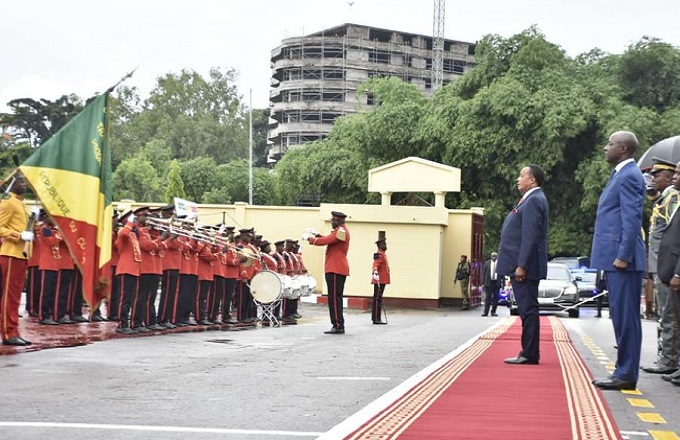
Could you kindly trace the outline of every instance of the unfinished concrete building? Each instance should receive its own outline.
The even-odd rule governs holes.
[[[277,161],[289,148],[322,139],[329,133],[336,118],[357,112],[361,106],[372,106],[372,95],[364,93],[357,93],[357,88],[363,81],[376,76],[395,76],[415,85],[425,93],[430,93],[432,89],[432,37],[353,24],[344,24],[309,35],[284,39],[271,53],[272,79],[270,97],[271,116],[269,131],[270,148],[269,153],[270,160]],[[474,66],[475,44],[445,39],[443,62],[443,84],[448,83]]]

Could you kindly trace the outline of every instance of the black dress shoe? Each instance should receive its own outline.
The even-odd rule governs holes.
[[[128,335],[136,334],[137,332],[134,330],[130,328],[126,327],[127,328],[118,328],[114,331],[116,331],[116,333]]]
[[[678,369],[673,367],[663,366],[644,366],[646,367],[641,367],[642,370],[648,373],[657,374],[671,374],[677,371],[678,371]]]
[[[680,378],[674,378],[676,379],[672,379],[671,378],[670,383],[676,386],[680,386]]]
[[[510,364],[520,365],[524,364],[533,365],[537,365],[539,362],[536,360],[531,360],[522,356],[516,356],[518,357],[510,358],[506,358],[504,361],[505,363]]]
[[[384,325],[388,324],[386,322],[378,321],[373,321],[373,324],[376,325]]]
[[[324,332],[326,334],[344,334],[345,332],[344,328],[339,328],[333,327],[329,330]]]
[[[148,333],[153,331],[151,330],[146,327],[142,326],[137,326],[139,327],[135,327],[132,329],[138,333]]]
[[[614,377],[609,377],[609,378],[593,380],[592,384],[601,389],[610,390],[632,390],[636,389],[636,382],[625,381],[621,379]]]
[[[103,322],[107,321],[107,319],[100,315],[96,315],[92,317],[92,321],[95,322]]]
[[[148,329],[154,331],[162,331],[166,329],[166,328],[158,324],[153,324],[155,325],[150,325],[146,327]]]
[[[89,322],[88,319],[87,319],[82,316],[74,316],[70,319],[74,322],[78,323],[82,323]]]
[[[27,340],[22,337],[19,337],[19,339],[20,339],[24,342],[26,346],[28,346],[32,345],[32,342]]]
[[[44,325],[59,325],[59,323],[49,318],[48,318],[38,321],[39,324]]]
[[[484,313],[480,316],[485,317],[489,316],[488,315],[487,313]]]
[[[491,313],[492,318],[493,317],[497,317],[498,316],[497,313]]]
[[[62,316],[58,321],[59,324],[73,324],[76,322],[71,320],[65,316]]]
[[[24,346],[28,345],[25,340],[24,340],[19,337],[14,337],[4,340],[3,341],[3,345],[16,346]]]
[[[206,319],[203,319],[197,322],[199,323],[197,324],[202,325],[210,325],[214,324],[210,321]]]
[[[184,322],[179,322],[174,326],[177,327],[186,327],[190,325]]]

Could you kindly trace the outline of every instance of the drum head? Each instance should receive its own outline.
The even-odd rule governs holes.
[[[314,291],[316,288],[317,287],[317,283],[315,279],[311,276],[309,276],[308,282],[308,286],[311,291]]]
[[[282,293],[282,284],[280,276],[274,272],[265,270],[257,273],[253,277],[250,284],[251,293],[254,299],[258,302],[266,304],[272,303],[280,297]]]

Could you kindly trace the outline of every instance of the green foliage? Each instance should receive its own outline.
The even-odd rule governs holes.
[[[290,150],[284,156],[277,164],[275,169],[277,176],[277,191],[283,204],[292,205],[307,203],[317,204],[322,200],[327,203],[363,203],[367,198],[367,164],[363,162],[357,152],[340,147],[330,140],[310,144]]]
[[[630,46],[621,57],[618,74],[618,79],[624,92],[624,99],[638,107],[647,107],[661,112],[680,103],[680,51],[676,47],[653,38],[645,37],[640,41]]]
[[[17,141],[29,143],[35,149],[48,139],[60,129],[73,117],[85,107],[80,98],[75,95],[64,95],[54,101],[43,99],[36,100],[29,98],[23,98],[11,100],[7,104],[12,113],[0,114],[0,126],[11,126],[17,132],[20,137]]]
[[[171,160],[166,177],[165,196],[165,201],[169,204],[173,203],[174,198],[177,197],[182,199],[186,199],[186,194],[184,188],[184,183],[181,176],[181,168],[177,160]]]
[[[146,202],[160,202],[164,200],[163,192],[161,189],[160,180],[153,166],[150,162],[140,158],[135,157],[124,161],[119,165],[113,175],[113,200],[129,199]]]
[[[203,157],[185,161],[180,163],[181,169],[181,175],[186,195],[190,200],[201,204],[203,195],[212,189],[217,188],[220,184],[220,178],[218,174],[218,169],[214,159],[210,157]]]

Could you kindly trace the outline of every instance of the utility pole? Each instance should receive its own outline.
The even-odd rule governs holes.
[[[445,15],[445,0],[434,0],[432,52],[432,90],[433,92],[440,88],[443,84],[443,63],[444,41]]]

